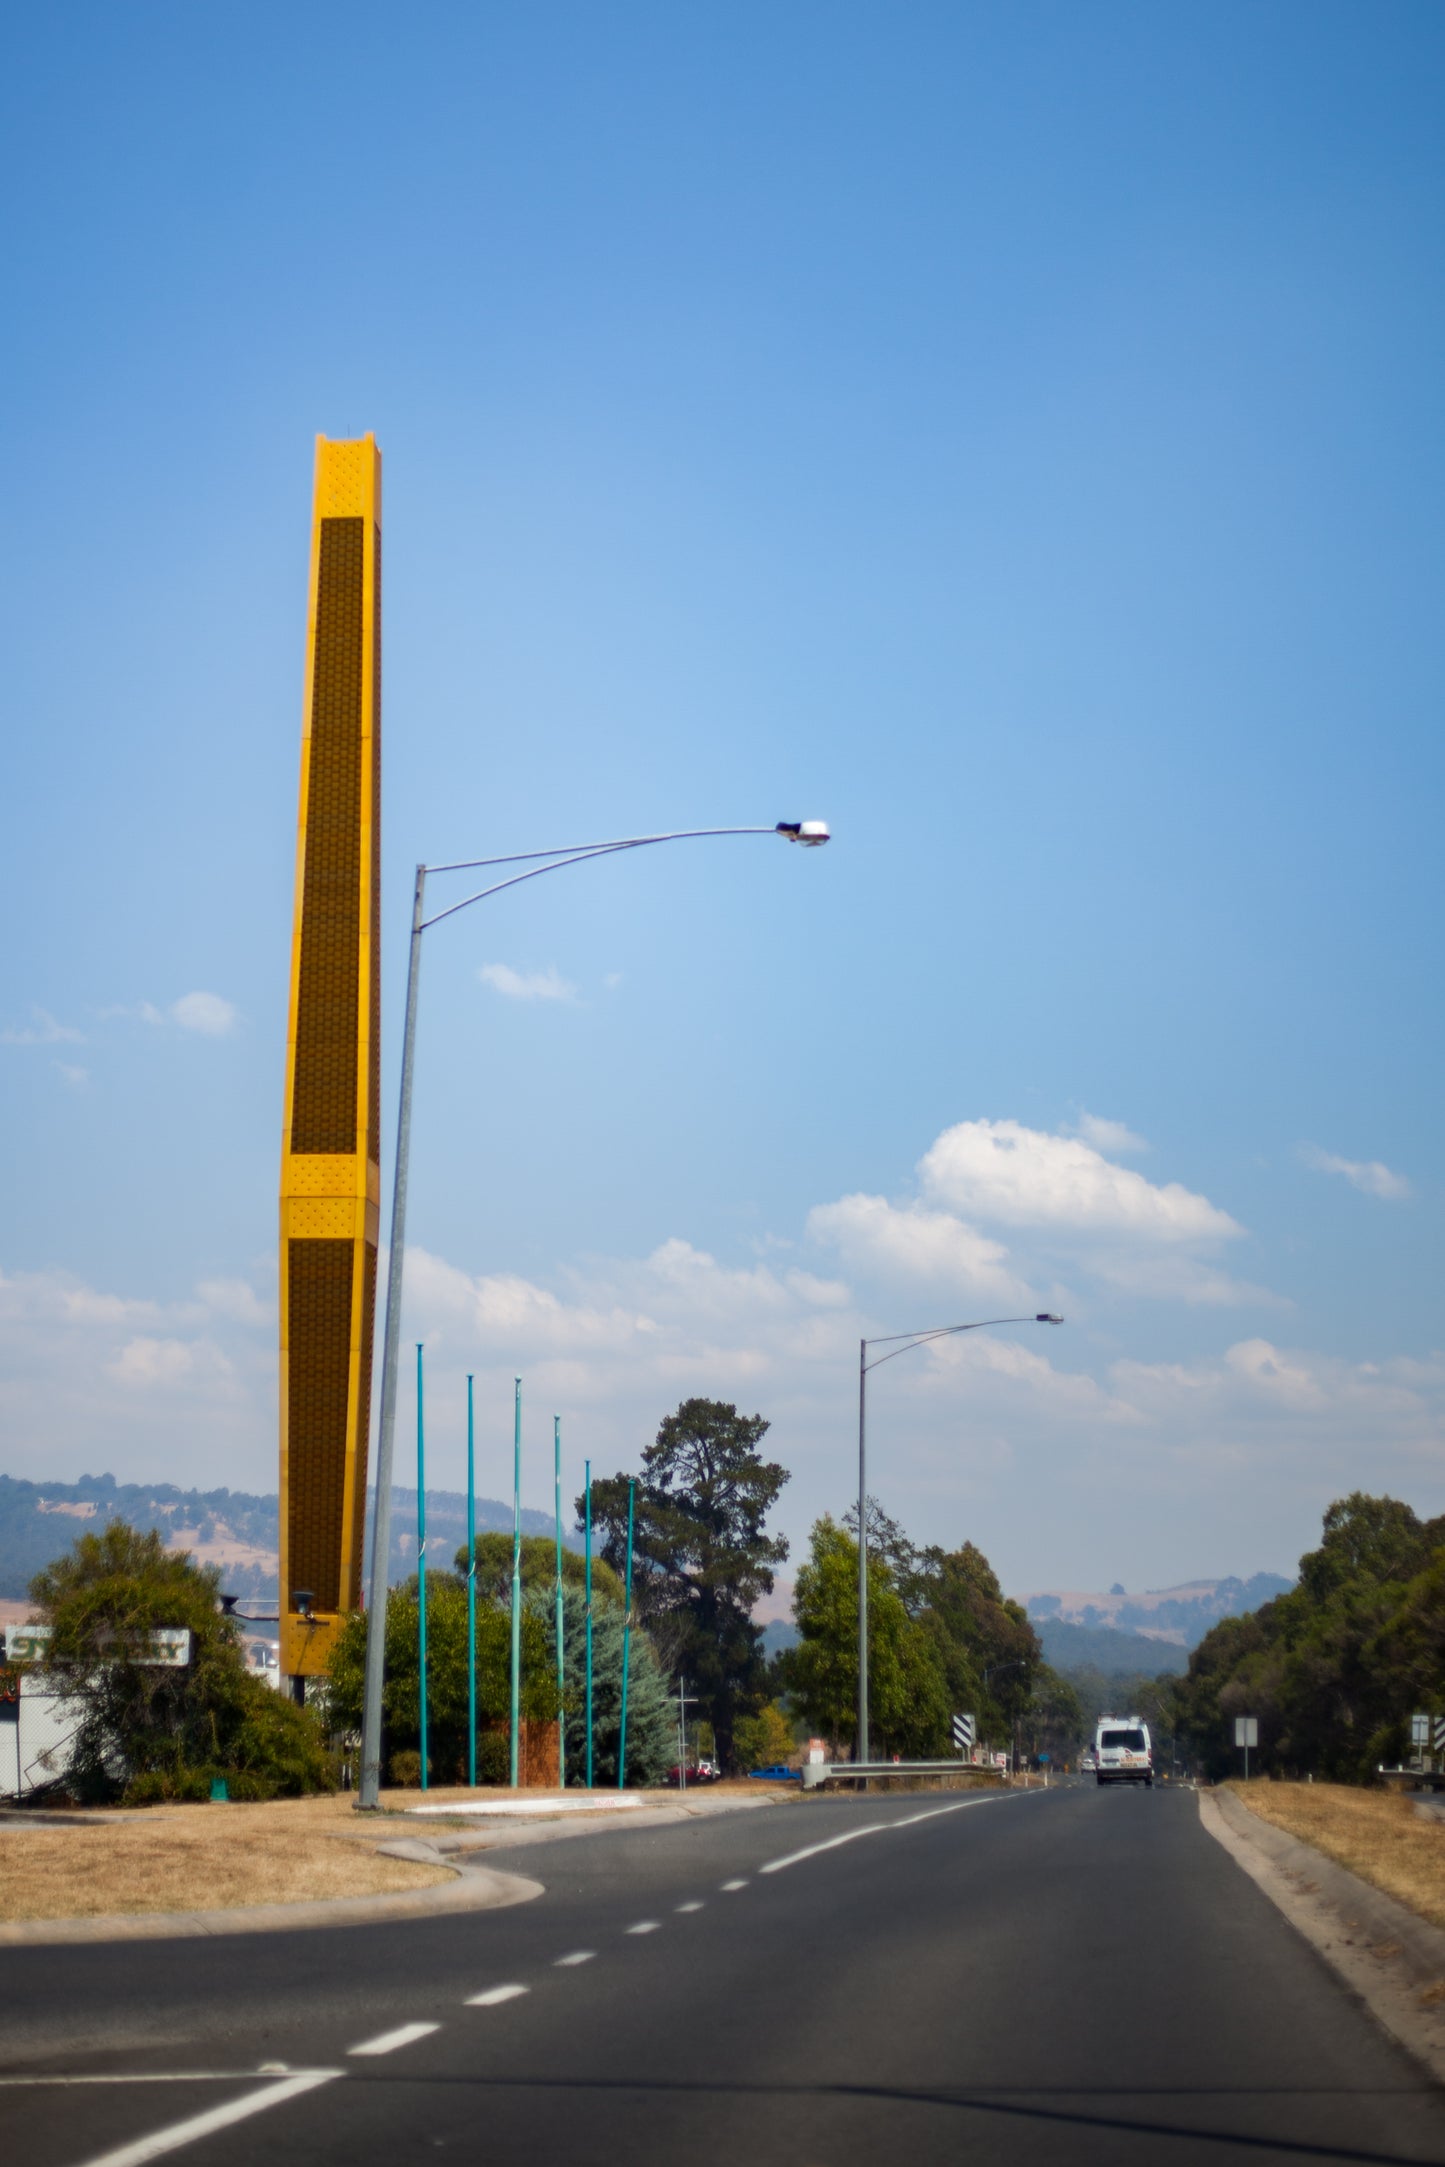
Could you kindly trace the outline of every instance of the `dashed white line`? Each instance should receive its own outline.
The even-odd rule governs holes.
[[[687,1914],[697,1912],[706,1907],[702,1900],[691,1900],[680,1904],[675,1907],[676,1912],[680,1914]]]
[[[141,2167],[155,2159],[335,2079],[340,2073],[334,2069],[293,2074],[243,2097],[93,2158],[85,2167]]]
[[[526,1995],[529,1991],[528,1987],[519,1983],[507,1983],[488,1989],[468,1998],[465,2005],[469,2007],[496,2007]]]
[[[631,1925],[625,1930],[628,1935],[637,1936],[649,1934],[658,1930],[660,1922],[653,1920],[645,1920]]]
[[[563,1955],[554,1961],[554,1968],[568,1968],[582,1965],[594,1959],[596,1952],[591,1950],[580,1950]]]
[[[994,1796],[961,1801],[957,1804],[928,1810],[924,1812],[878,1824],[868,1824],[848,1831],[836,1837],[764,1864],[758,1868],[759,1874],[771,1874],[867,1836],[907,1827],[943,1815],[997,1802]]]
[[[348,2052],[350,2057],[371,2057],[382,2056],[398,2050],[438,2031],[441,2026],[435,2022],[414,2022],[396,2028],[350,2048]]]
[[[719,1886],[722,1892],[736,1892],[745,1888],[750,1884],[746,1878],[728,1880]]]

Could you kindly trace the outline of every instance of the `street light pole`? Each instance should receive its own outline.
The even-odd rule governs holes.
[[[874,1368],[921,1345],[966,1332],[1008,1324],[1035,1323],[1059,1326],[1063,1318],[1047,1312],[1026,1316],[981,1320],[957,1325],[860,1340],[859,1377],[859,1487],[858,1514],[859,1590],[858,1615],[858,1709],[855,1761],[866,1762],[869,1758],[867,1599],[866,1377]],[[891,1350],[868,1361],[869,1347],[886,1346]]]
[[[369,1812],[379,1808],[381,1736],[397,1367],[399,1346],[417,1006],[422,933],[430,926],[504,890],[547,873],[603,857],[668,842],[713,837],[776,834],[805,848],[817,848],[831,839],[827,823],[821,821],[797,821],[754,826],[675,831],[427,867],[417,866],[409,956],[389,1249],[367,1627],[360,1778],[356,1809]],[[519,865],[527,867],[426,917],[425,896],[427,875]]]

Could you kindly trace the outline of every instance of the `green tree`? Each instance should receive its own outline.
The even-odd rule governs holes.
[[[647,1632],[634,1625],[629,1647],[626,1780],[630,1787],[660,1784],[677,1756],[675,1707]],[[616,1786],[620,1728],[623,1621],[622,1607],[594,1594],[593,1620],[593,1787],[608,1788]],[[581,1589],[567,1584],[564,1588],[565,1773],[571,1787],[585,1782],[585,1597]],[[528,1609],[545,1625],[549,1646],[554,1650],[552,1591],[538,1589],[527,1596]]]
[[[912,1579],[913,1613],[929,1636],[945,1680],[952,1709],[977,1713],[980,1738],[1008,1737],[1031,1704],[1042,1667],[1041,1645],[1022,1605],[1005,1598],[985,1554],[970,1542],[950,1553],[934,1546],[917,1553]]]
[[[740,1765],[744,1770],[787,1763],[795,1750],[794,1726],[781,1702],[773,1699],[756,1714],[739,1718],[735,1729],[735,1747]]]
[[[53,1634],[46,1666],[64,1697],[80,1711],[65,1786],[87,1800],[144,1803],[161,1798],[204,1798],[214,1777],[225,1776],[232,1796],[252,1799],[335,1788],[318,1718],[248,1672],[236,1622],[220,1614],[217,1570],[198,1567],[186,1552],[169,1553],[156,1530],[141,1533],[118,1521],[79,1537],[69,1552],[33,1577],[30,1598]],[[165,1628],[190,1630],[192,1659],[183,1669],[158,1666],[144,1660],[154,1631]]]
[[[513,1537],[505,1532],[489,1531],[476,1537],[477,1596],[510,1607]],[[555,1590],[556,1548],[552,1537],[523,1535],[521,1545],[521,1582],[524,1594],[534,1589]],[[604,1597],[622,1605],[624,1583],[604,1558],[593,1557],[593,1597]],[[583,1555],[565,1546],[562,1553],[564,1586],[583,1587],[585,1583],[585,1560]],[[464,1543],[455,1553],[455,1571],[465,1582],[468,1550]]]
[[[694,1397],[664,1419],[637,1478],[634,1532],[634,1605],[672,1675],[686,1677],[703,1716],[711,1723],[723,1767],[735,1765],[733,1730],[737,1716],[758,1706],[766,1695],[767,1667],[751,1612],[759,1598],[773,1589],[772,1567],[788,1556],[787,1540],[765,1534],[764,1523],[789,1475],[780,1464],[763,1461],[757,1449],[770,1424],[760,1416],[740,1417],[735,1405]],[[618,1574],[625,1570],[629,1477],[623,1474],[592,1484],[593,1521],[602,1531],[602,1555]]]
[[[441,1783],[465,1782],[467,1772],[468,1664],[466,1591],[464,1581],[448,1573],[431,1573],[427,1585],[428,1660],[427,1671],[429,1774]],[[396,1755],[420,1750],[420,1673],[418,1655],[418,1581],[416,1577],[388,1593],[384,1659],[382,1762],[387,1768]],[[477,1716],[479,1733],[510,1716],[510,1611],[483,1599],[477,1603]],[[554,1639],[548,1621],[523,1604],[520,1714],[527,1720],[552,1721],[557,1717]],[[366,1619],[360,1611],[347,1617],[330,1659],[328,1696],[330,1720],[340,1729],[360,1729],[364,1688]]]
[[[793,1704],[815,1729],[837,1744],[856,1738],[859,1550],[855,1539],[826,1514],[811,1530],[809,1558],[799,1569],[793,1605],[800,1643],[779,1657],[778,1668]],[[885,1558],[870,1551],[868,1562],[868,1630],[870,1751],[925,1758],[944,1751],[949,1715],[947,1688],[932,1638],[920,1623],[910,1618]]]
[[[1079,1697],[1070,1681],[1043,1664],[1034,1676],[1032,1693],[1019,1721],[1019,1746],[1027,1759],[1036,1761],[1046,1753],[1053,1763],[1070,1761],[1078,1754],[1085,1730],[1085,1716]]]

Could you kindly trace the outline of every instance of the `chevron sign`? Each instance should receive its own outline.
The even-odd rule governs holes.
[[[1435,1716],[1432,1720],[1433,1728],[1432,1751],[1437,1754],[1445,1752],[1445,1716]]]
[[[976,1734],[976,1719],[972,1713],[955,1713],[952,1718],[952,1740],[955,1750],[961,1753],[971,1752],[975,1744]]]

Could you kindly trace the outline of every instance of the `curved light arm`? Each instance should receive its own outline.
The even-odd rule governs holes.
[[[427,867],[421,870],[427,874],[514,864],[531,864],[531,869],[478,891],[423,920],[418,930],[423,930],[470,905],[538,875],[605,855],[670,841],[736,835],[781,834],[790,840],[816,847],[829,839],[826,823],[805,822],[678,831],[605,841],[581,846],[562,846],[548,850]],[[533,860],[548,860],[534,865]]]
[[[1064,1318],[1049,1313],[1037,1313],[1032,1315],[983,1320],[920,1332],[890,1335],[865,1342],[865,1346],[888,1345],[894,1340],[906,1343],[892,1346],[890,1352],[864,1364],[865,1373],[893,1358],[909,1351],[914,1347],[945,1337],[977,1329],[1006,1324],[1031,1322],[1055,1325],[1063,1324]]]

